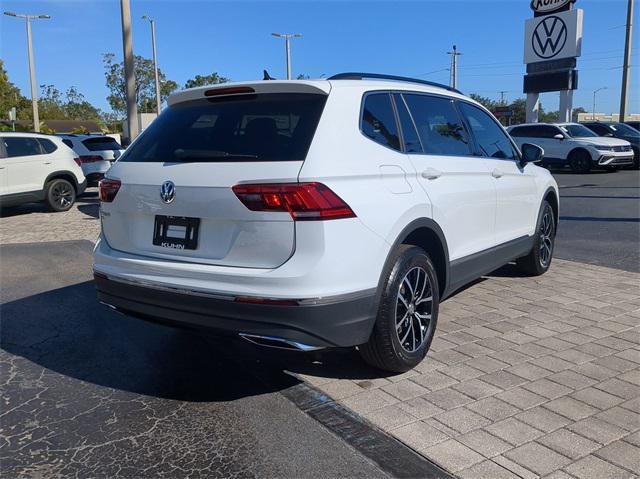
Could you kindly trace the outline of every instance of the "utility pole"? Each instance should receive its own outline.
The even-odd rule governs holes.
[[[155,21],[146,15],[141,18],[150,21],[152,40],[152,44],[153,56],[155,79],[156,97],[157,111],[157,115],[159,115],[161,111],[161,95],[159,79],[158,67],[156,46],[155,31]]]
[[[290,80],[292,79],[291,62],[290,39],[293,38],[300,38],[303,36],[300,34],[288,34],[272,33],[272,36],[285,39],[285,47],[286,63],[287,79]]]
[[[631,64],[631,46],[632,38],[633,8],[634,0],[628,0],[627,18],[626,27],[624,63],[623,70],[620,108],[619,121],[624,122],[626,118],[627,99],[628,95],[629,79]]]
[[[19,14],[12,12],[5,11],[4,14],[8,16],[26,19],[27,40],[28,46],[28,56],[30,79],[31,95],[33,115],[34,131],[39,132],[40,130],[36,88],[35,70],[32,43],[31,25],[30,20],[33,19],[50,19],[50,15],[33,15]]]
[[[506,96],[505,96],[508,91],[499,91],[501,98],[500,103],[502,106],[506,105]]]
[[[127,113],[127,120],[129,136],[129,140],[132,141],[137,137],[139,130],[136,97],[136,91],[135,76],[131,25],[130,4],[130,0],[121,0],[121,14],[123,42],[125,85],[125,90]]]
[[[593,91],[593,102],[592,117],[592,121],[596,121],[596,95],[599,91],[607,89],[607,87],[602,87]]]
[[[446,53],[451,55],[451,67],[450,86],[457,89],[457,81],[458,77],[457,72],[457,57],[463,54],[457,51],[457,46],[453,44],[453,50]]]

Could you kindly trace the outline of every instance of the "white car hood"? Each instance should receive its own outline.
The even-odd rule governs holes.
[[[590,145],[599,146],[606,146],[610,147],[617,146],[630,146],[630,143],[628,141],[616,138],[608,137],[573,137],[573,139],[582,143],[586,143]]]

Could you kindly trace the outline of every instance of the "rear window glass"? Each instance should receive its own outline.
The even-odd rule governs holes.
[[[62,142],[67,146],[72,149],[73,149],[73,144],[70,140],[66,139],[62,139]]]
[[[122,146],[114,139],[109,137],[100,137],[96,138],[91,138],[82,140],[83,145],[90,151],[110,151],[121,150]]]
[[[38,139],[43,149],[46,153],[51,153],[57,150],[57,146],[51,141],[46,139]]]
[[[168,107],[144,132],[119,161],[138,162],[207,162],[304,161],[326,101],[326,96],[318,94],[288,94],[258,94],[197,100]]]
[[[391,102],[391,96],[387,93],[381,93],[377,94],[369,94],[366,98],[362,114],[362,131],[367,137],[380,144],[399,151],[400,149],[400,143],[395,116]]]

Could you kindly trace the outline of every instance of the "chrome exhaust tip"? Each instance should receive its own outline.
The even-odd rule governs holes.
[[[267,347],[304,352],[317,351],[325,348],[320,346],[314,346],[282,338],[242,333],[238,333],[240,337],[256,345]]]

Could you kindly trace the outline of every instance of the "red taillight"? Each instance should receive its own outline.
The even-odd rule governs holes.
[[[116,179],[102,179],[99,183],[99,193],[100,201],[108,203],[112,202],[115,198],[121,186],[121,181]]]
[[[326,186],[320,183],[312,182],[308,183],[258,184],[242,184],[233,186],[233,191],[246,207],[253,211],[289,212],[293,219],[299,221],[328,220],[332,219],[351,218],[356,216],[349,206],[338,196]]]
[[[98,155],[83,155],[82,157],[81,155],[79,159],[80,163],[78,164],[90,163],[102,161],[104,160],[104,158]]]

